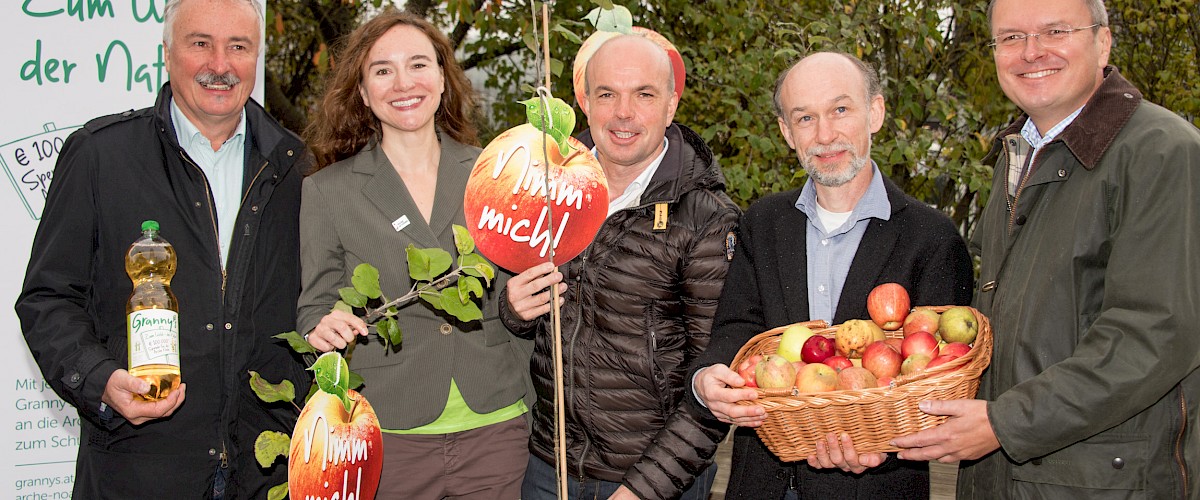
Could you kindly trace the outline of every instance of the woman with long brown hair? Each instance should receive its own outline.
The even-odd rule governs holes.
[[[476,107],[473,92],[446,36],[420,17],[388,8],[354,31],[337,53],[320,109],[304,135],[317,160],[315,171],[304,180],[300,221],[303,288],[298,307],[298,328],[319,351],[339,349],[368,336],[368,326],[355,315],[331,309],[359,263],[377,266],[384,295],[398,298],[412,287],[403,250],[411,243],[419,248],[440,247],[457,257],[451,224],[466,225],[462,205],[466,182],[480,151],[470,116]],[[366,379],[362,392],[376,409],[384,434],[384,471],[378,498],[518,498],[528,454],[526,412],[530,344],[511,335],[497,320],[496,303],[507,278],[501,270],[482,299],[483,320],[464,323],[421,302],[403,306],[397,319],[404,338],[401,344],[387,350],[376,341],[355,349],[351,367]]]

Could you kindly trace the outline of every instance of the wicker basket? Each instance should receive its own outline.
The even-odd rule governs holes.
[[[798,394],[792,389],[758,389],[759,400],[739,402],[744,405],[762,405],[766,411],[766,420],[757,430],[758,435],[769,449],[783,461],[801,461],[815,451],[815,443],[831,432],[848,432],[858,453],[870,453],[900,451],[888,444],[891,439],[936,426],[949,417],[924,414],[918,408],[919,401],[932,399],[943,400],[973,398],[978,388],[980,375],[990,362],[992,350],[992,332],[987,318],[972,308],[978,322],[978,333],[972,349],[968,354],[936,368],[917,374],[896,377],[891,387]],[[739,351],[730,366],[736,367],[745,359],[756,354],[771,354],[777,350],[780,335],[788,326],[782,326],[762,333],[749,340]],[[816,334],[832,338],[837,328],[828,326],[822,321],[799,323],[813,328]],[[901,330],[886,333],[891,338],[904,336]],[[953,306],[936,306],[927,308],[942,312]]]

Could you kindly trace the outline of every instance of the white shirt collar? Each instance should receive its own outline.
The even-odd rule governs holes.
[[[608,215],[611,215],[620,210],[638,205],[643,194],[649,182],[652,178],[664,158],[669,146],[669,140],[665,136],[663,139],[663,148],[659,155],[635,178],[619,197],[609,203]],[[594,146],[592,150],[593,155],[598,154]]]

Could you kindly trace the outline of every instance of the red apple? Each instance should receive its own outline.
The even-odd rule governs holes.
[[[940,314],[931,309],[924,308],[912,311],[905,319],[902,327],[904,335],[906,337],[918,332],[926,332],[937,336]]]
[[[883,377],[877,379],[877,387],[890,387],[894,381],[894,377]]]
[[[939,355],[949,355],[955,357],[955,358],[960,357],[970,352],[971,346],[963,343],[955,342],[948,343],[942,344],[941,343]]]
[[[868,370],[864,368],[851,366],[838,372],[837,390],[853,390],[875,388],[878,384],[877,378]]]
[[[947,355],[943,354],[929,361],[925,368],[927,370],[931,370],[937,367],[950,362],[958,358],[957,356]]]
[[[797,374],[795,382],[797,390],[802,393],[823,392],[831,391],[835,390],[837,386],[838,374],[834,369],[822,363],[809,363]]]
[[[775,355],[769,355],[756,365],[755,372],[755,379],[758,387],[766,389],[783,388],[787,388],[792,387],[796,379],[796,373],[794,365],[789,361],[781,356]]]
[[[782,332],[776,353],[793,362],[802,360],[802,351],[804,343],[815,334],[810,328],[800,324],[794,324],[789,326]]]
[[[366,398],[353,390],[349,390],[349,397],[353,400],[351,412],[347,413],[338,397],[321,391],[316,392],[302,410],[292,435],[288,465],[288,497],[298,499],[313,498],[374,499],[381,476],[383,457],[382,435],[376,415]]]
[[[901,327],[910,309],[910,301],[908,293],[901,284],[894,283],[885,283],[875,287],[869,294],[867,300],[867,306],[868,312],[873,322],[885,330],[896,330]]]
[[[531,125],[525,124],[507,130],[488,144],[479,157],[467,183],[463,206],[467,228],[481,254],[495,264],[517,274],[548,259],[550,248],[554,249],[554,262],[567,262],[583,251],[590,243],[607,216],[608,202],[608,187],[602,168],[589,150],[574,138],[567,138],[573,150],[564,158],[551,140],[545,151],[549,159],[549,168],[551,207],[547,207],[542,141],[543,133]]]
[[[884,338],[884,342],[899,352],[902,348],[903,342],[903,338],[890,337],[885,339]]]
[[[900,374],[901,365],[904,360],[898,352],[886,343],[881,341],[877,341],[867,346],[864,351],[862,359],[862,366],[876,376],[876,378],[889,377],[894,377]]]
[[[929,355],[917,353],[905,358],[901,366],[901,375],[910,375],[924,371],[927,367],[932,358]]]
[[[759,354],[755,354],[742,361],[737,368],[736,372],[741,376],[744,382],[744,387],[757,388],[758,386],[755,379],[755,370],[758,363],[762,360],[763,356]]]
[[[587,62],[599,47],[606,41],[622,34],[618,32],[598,31],[589,36],[581,45],[573,62],[573,88],[576,100],[581,108],[585,108],[586,91],[585,82],[585,70]],[[644,37],[654,42],[666,51],[671,62],[675,86],[675,93],[681,97],[684,92],[686,77],[686,69],[679,51],[673,44],[660,34],[652,30],[638,26],[633,26],[633,34]]]
[[[834,356],[830,356],[821,362],[833,368],[839,372],[846,368],[855,367],[851,360],[843,356],[836,355]]]
[[[807,363],[820,363],[829,357],[835,355],[834,341],[826,337],[819,335],[814,335],[807,340],[804,344],[801,353],[803,361]]]
[[[939,344],[934,335],[928,332],[917,332],[908,336],[903,339],[900,351],[903,358],[907,358],[914,354],[923,354],[927,356],[931,359],[935,357],[939,354]]]

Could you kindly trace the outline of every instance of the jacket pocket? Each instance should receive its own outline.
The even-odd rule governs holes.
[[[1148,455],[1148,437],[1138,434],[1103,433],[1049,455],[1035,459],[1013,468],[1013,480],[1083,488],[1121,490],[1139,490],[1144,489],[1147,479]]]

